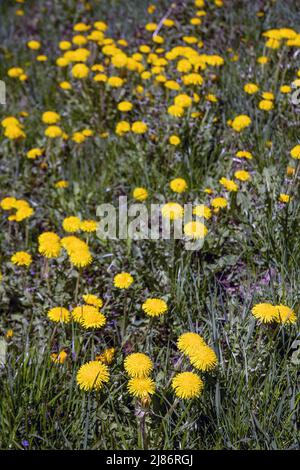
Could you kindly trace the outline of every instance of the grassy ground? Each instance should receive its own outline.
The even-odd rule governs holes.
[[[126,55],[134,54],[142,43],[157,49],[144,25],[160,21],[171,3],[157,0],[155,13],[146,12],[150,2],[132,1],[81,2],[74,0],[25,1],[24,6],[3,0],[0,6],[0,78],[7,84],[7,106],[0,106],[0,117],[17,116],[23,124],[27,139],[11,140],[0,134],[0,199],[11,196],[28,201],[36,212],[21,223],[7,221],[7,212],[0,211],[0,313],[0,448],[18,449],[299,449],[299,364],[295,342],[299,336],[299,319],[294,325],[263,325],[250,314],[253,305],[263,302],[288,305],[299,315],[299,166],[289,153],[299,140],[299,111],[280,90],[280,86],[295,81],[300,64],[296,48],[282,46],[277,49],[267,49],[261,33],[269,29],[288,27],[300,31],[296,2],[225,1],[222,8],[207,0],[202,24],[196,27],[188,23],[198,10],[191,1],[180,1],[170,16],[176,27],[162,29],[165,50],[184,45],[181,36],[195,36],[205,44],[199,53],[220,55],[226,61],[222,67],[209,67],[203,71],[204,86],[182,87],[181,93],[199,93],[200,100],[178,120],[166,113],[177,93],[142,78],[139,73],[112,67],[95,44],[84,46],[93,50],[87,64],[102,63],[108,76],[119,75],[127,79],[122,88],[112,90],[90,79],[75,80],[69,69],[56,66],[60,40],[71,40],[75,22],[107,21],[106,37],[127,39]],[[45,259],[38,253],[38,235],[49,230],[66,237],[61,222],[70,215],[97,220],[96,207],[106,201],[117,205],[119,195],[128,195],[131,202],[134,187],[146,187],[150,194],[145,204],[176,200],[180,203],[199,201],[209,206],[214,195],[227,197],[228,207],[212,214],[203,248],[196,253],[185,250],[182,241],[103,241],[93,234],[88,239],[94,262],[79,273],[64,254],[49,263],[49,277],[45,277]],[[176,400],[170,383],[174,374],[191,369],[188,359],[182,359],[176,345],[178,336],[187,331],[198,331],[219,356],[215,370],[199,373],[205,384],[201,397],[190,400]],[[48,309],[57,306],[74,307],[81,303],[84,292],[102,296],[108,325],[92,334],[73,324],[56,325],[47,318]],[[156,392],[146,407],[129,395],[123,363],[125,355],[141,350],[153,359]],[[99,393],[81,391],[75,380],[79,367],[110,346],[117,350],[110,368],[111,379]],[[50,109],[61,114],[61,126],[70,139],[46,139],[40,115]],[[140,308],[147,297],[164,298],[169,310],[163,317],[149,320]],[[237,193],[229,193],[218,183],[221,177],[233,178],[234,172],[242,169],[250,172],[251,180],[241,184]],[[116,123],[122,120],[147,122],[147,134],[118,136],[115,132]],[[226,122],[241,113],[251,116],[252,126],[238,134]],[[135,282],[126,292],[114,287],[113,277],[121,271],[131,272]],[[275,93],[275,108],[269,112],[258,109],[259,96],[265,91]],[[10,256],[21,250],[32,254],[33,262],[29,268],[15,266]],[[32,38],[42,42],[41,54],[47,54],[47,62],[36,62],[36,53],[25,46]],[[180,195],[170,191],[169,182],[179,176],[188,182],[188,190]],[[29,79],[23,81],[7,77],[7,70],[15,66],[23,67]],[[72,141],[72,133],[88,128],[95,133],[80,145]],[[129,117],[117,111],[117,102],[129,99],[135,106]],[[174,62],[160,71],[169,78],[181,82]],[[52,362],[49,355],[64,350],[69,354],[63,365]],[[43,156],[31,161],[25,154],[33,147],[45,148]],[[258,95],[247,95],[242,88],[250,81],[260,86]],[[237,150],[248,150],[254,155],[250,161],[234,158]],[[178,148],[170,145],[168,139],[174,133],[182,139]],[[67,79],[74,88],[65,92],[57,84]],[[67,189],[57,189],[54,184],[61,179],[70,182]],[[280,192],[293,196],[289,203],[279,202]],[[270,62],[263,66],[256,62],[259,56],[268,55]],[[217,104],[204,99],[208,93],[218,96]],[[141,96],[133,90],[139,84],[145,88]],[[287,178],[287,165],[294,167],[295,173]],[[24,16],[15,15],[17,9],[24,8]],[[212,197],[203,191],[212,188]],[[86,233],[77,237],[87,240]]]

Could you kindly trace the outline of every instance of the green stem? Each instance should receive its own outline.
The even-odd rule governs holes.
[[[85,431],[84,438],[83,449],[85,450],[87,449],[88,439],[89,428],[90,418],[91,399],[91,395],[89,392],[88,396],[87,411],[85,422]]]
[[[77,305],[78,302],[78,296],[80,283],[81,273],[79,270],[76,282],[75,291],[75,301]]]

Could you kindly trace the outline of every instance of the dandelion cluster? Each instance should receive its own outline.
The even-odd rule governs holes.
[[[78,323],[85,329],[94,329],[94,328],[98,329],[103,327],[106,323],[106,318],[103,313],[99,310],[99,306],[94,305],[96,303],[94,300],[93,305],[85,305],[75,307],[72,311],[72,315],[73,321]]]
[[[270,303],[261,303],[254,305],[251,311],[254,317],[259,320],[263,323],[270,323],[274,322],[282,324],[294,324],[297,320],[297,316],[295,312],[289,307],[281,304],[279,305],[273,305]]]
[[[214,350],[207,345],[203,337],[196,333],[192,332],[186,332],[179,336],[177,343],[178,350],[189,359],[191,365],[196,369],[203,372],[210,371],[216,367],[218,361]],[[187,372],[178,373],[172,380],[172,387],[174,390],[177,397],[184,399],[188,399],[198,397],[201,393],[204,387],[204,382],[196,373],[188,371]]]
[[[127,388],[131,396],[141,399],[146,399],[155,392],[155,384],[150,375],[153,369],[153,364],[150,358],[146,354],[140,353],[132,353],[126,357],[124,363],[124,367],[130,378],[127,385]]]
[[[90,391],[94,390],[99,392],[105,383],[109,381],[110,374],[107,366],[99,361],[91,361],[86,363],[79,368],[77,375],[77,382],[80,388],[85,391]]]

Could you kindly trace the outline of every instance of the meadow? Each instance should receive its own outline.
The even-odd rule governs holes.
[[[300,345],[299,324],[300,292],[298,284],[300,275],[299,203],[300,197],[300,2],[289,0],[177,0],[172,1],[114,0],[2,0],[0,4],[0,87],[5,96],[0,109],[0,448],[19,450],[66,450],[85,449],[300,450],[300,393],[299,382]],[[161,220],[182,224],[183,238],[155,239],[107,238],[99,231],[101,205],[110,204],[117,208],[121,196],[147,210],[159,203]],[[193,221],[185,222],[185,204],[193,204]],[[186,249],[189,241],[201,243],[198,250]]]

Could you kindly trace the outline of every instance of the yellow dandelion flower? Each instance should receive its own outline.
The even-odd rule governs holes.
[[[96,29],[103,32],[107,30],[108,27],[106,23],[101,21],[96,21],[94,24],[95,29]]]
[[[300,145],[296,145],[290,152],[290,153],[292,157],[292,158],[296,159],[300,159]]]
[[[126,66],[128,61],[127,55],[122,52],[115,55],[111,58],[111,63],[114,67],[118,68],[122,68]]]
[[[85,391],[89,391],[94,390],[98,391],[102,388],[104,383],[108,382],[110,377],[108,367],[100,361],[91,361],[81,366],[77,374],[77,382],[80,388]]]
[[[68,187],[69,186],[69,182],[65,180],[60,180],[55,183],[55,187],[59,189],[64,189]]]
[[[81,323],[82,319],[87,315],[93,315],[99,312],[99,309],[96,307],[92,305],[82,305],[84,306],[79,306],[75,307],[72,311],[72,317],[75,322]]]
[[[170,27],[171,27],[176,23],[172,20],[167,18],[168,19],[165,19],[163,23],[165,25],[163,26]]]
[[[163,44],[164,42],[164,38],[160,35],[156,34],[158,35],[153,35],[152,38],[153,42],[157,43],[158,44]]]
[[[17,210],[16,214],[13,219],[14,220],[18,222],[20,222],[30,217],[34,212],[34,211],[31,207],[27,206],[24,206]]]
[[[96,356],[96,360],[101,362],[107,365],[109,365],[113,362],[116,351],[115,348],[106,348],[102,354]]]
[[[168,114],[169,114],[174,117],[182,117],[184,113],[184,108],[180,107],[182,106],[175,105],[171,105],[168,109]]]
[[[129,132],[130,132],[131,128],[130,123],[126,121],[119,121],[121,122],[117,123],[116,128],[115,130],[116,134],[121,136]]]
[[[218,98],[213,94],[209,93],[211,94],[206,95],[206,100],[211,102],[214,103],[218,102]]]
[[[234,173],[235,178],[239,180],[245,182],[243,181],[248,181],[250,179],[250,175],[248,171],[243,170],[239,170]]]
[[[39,148],[33,148],[29,150],[26,155],[28,159],[35,159],[43,154],[43,149]]]
[[[189,73],[191,74],[184,75],[182,78],[183,83],[188,86],[191,85],[202,85],[204,81],[201,75],[197,73]]]
[[[72,43],[78,46],[82,46],[86,44],[88,40],[87,39],[85,36],[81,35],[74,35],[72,39]]]
[[[205,187],[204,192],[210,195],[213,194],[214,191],[210,188],[206,188]]]
[[[88,31],[91,27],[82,22],[78,23],[76,23],[73,28],[74,31],[79,32],[83,32]]]
[[[56,61],[56,65],[61,68],[67,67],[69,65],[70,61],[71,60],[69,60],[65,57],[59,57]]]
[[[147,25],[146,23],[145,29],[150,32],[154,32],[156,29],[158,25],[155,23],[148,23]]]
[[[21,127],[21,125],[18,119],[13,116],[9,116],[5,118],[1,121],[1,126],[5,128],[11,126],[17,126]]]
[[[189,357],[190,361],[193,366],[199,370],[204,371],[210,370],[214,368],[217,364],[217,357],[213,349],[208,346],[206,344],[199,347],[195,350],[190,353]]]
[[[174,146],[178,146],[181,142],[181,139],[176,135],[171,135],[169,138],[169,143]]]
[[[92,257],[88,249],[84,249],[80,249],[71,253],[70,256],[70,260],[71,264],[72,264],[78,268],[82,268],[87,266],[92,263],[93,258]]]
[[[281,193],[279,197],[279,201],[283,203],[287,203],[291,200],[291,196],[287,194]]]
[[[286,323],[291,324],[295,324],[297,320],[297,318],[296,314],[290,307],[280,304],[281,305],[277,305],[274,307],[276,310],[276,316],[275,318],[276,322],[284,324]]]
[[[92,220],[84,220],[86,221],[82,221],[80,225],[80,230],[85,231],[83,232],[89,233],[97,231],[98,223]]]
[[[24,70],[22,68],[18,67],[13,67],[9,69],[7,73],[10,78],[19,78],[24,72]]]
[[[85,137],[90,137],[94,135],[94,131],[88,128],[87,128],[83,130],[82,133]]]
[[[72,85],[67,81],[63,81],[59,83],[59,87],[63,90],[70,90],[72,89]]]
[[[170,183],[170,186],[171,190],[177,193],[181,193],[185,191],[187,188],[187,182],[182,178],[175,178],[177,179],[173,179]]]
[[[71,70],[72,76],[77,79],[85,79],[89,74],[89,69],[86,65],[82,63],[77,63],[79,64],[74,65]]]
[[[259,88],[255,83],[247,83],[244,87],[244,91],[249,94],[254,94],[258,92]]]
[[[132,275],[126,272],[121,272],[114,277],[114,286],[120,289],[127,289],[131,286],[134,281]]]
[[[100,298],[92,294],[85,294],[84,296],[83,294],[83,299],[86,304],[94,306],[100,308],[103,306],[103,300]]]
[[[79,144],[83,143],[86,139],[84,135],[80,132],[75,132],[72,136],[72,141],[78,144]]]
[[[236,117],[232,120],[231,127],[237,132],[241,132],[241,131],[249,126],[250,126],[251,122],[252,122],[249,116],[245,115],[240,115]]]
[[[294,176],[295,172],[295,168],[294,168],[290,166],[288,166],[286,172],[287,176],[290,177]]]
[[[118,104],[118,110],[122,112],[127,112],[131,111],[133,107],[132,103],[131,103],[127,101],[123,101]]]
[[[180,59],[182,60],[179,60],[176,67],[178,72],[183,73],[187,73],[191,71],[192,67],[192,65],[189,60],[185,59]]]
[[[19,251],[21,252],[16,252],[11,258],[11,262],[16,265],[19,266],[24,266],[29,267],[32,262],[32,258],[31,255],[23,251]]]
[[[234,192],[238,191],[238,186],[235,182],[224,177],[222,177],[219,181],[219,182],[226,190],[230,192]]]
[[[225,198],[221,197],[217,197],[217,198],[212,199],[211,203],[212,207],[216,209],[225,208],[227,205],[227,200]]]
[[[127,373],[132,377],[139,377],[139,378],[148,376],[152,372],[153,368],[153,363],[149,357],[145,354],[141,353],[132,353],[125,358],[124,363],[124,367]]]
[[[185,94],[178,94],[174,99],[174,104],[183,108],[190,107],[192,104],[192,98],[189,96]]]
[[[203,22],[202,21],[200,18],[196,17],[195,18],[191,18],[190,23],[192,25],[199,25]]]
[[[147,377],[142,377],[144,378],[131,378],[128,383],[128,390],[130,394],[131,395],[137,398],[141,399],[146,398],[155,393],[155,384],[153,380],[151,378]]]
[[[198,375],[192,372],[185,372],[177,374],[173,379],[172,382],[172,387],[175,392],[176,396],[182,399],[191,399],[197,397],[199,397],[204,387],[204,383]]]
[[[73,233],[74,233],[80,230],[81,225],[81,221],[78,217],[74,216],[72,216],[64,219],[62,224],[63,228],[66,232]]]
[[[196,37],[192,36],[185,36],[181,39],[184,39],[182,40],[188,44],[194,44],[198,42],[196,41],[198,41]]]
[[[107,75],[106,75],[102,73],[98,73],[100,74],[96,74],[93,79],[96,82],[100,82],[104,83],[108,81]]]
[[[271,38],[267,40],[265,44],[266,47],[272,49],[278,49],[280,47],[281,43],[279,40],[272,38]]]
[[[260,65],[264,65],[269,62],[269,58],[266,56],[261,56],[257,58],[257,63],[262,64]]]
[[[133,133],[138,134],[143,134],[147,131],[148,127],[144,122],[140,121],[137,121],[133,123],[131,129]]]
[[[70,313],[66,308],[62,307],[55,307],[49,310],[47,315],[50,320],[54,322],[68,323],[71,321],[71,317]]]
[[[240,158],[251,159],[253,158],[253,156],[251,152],[247,151],[237,151],[236,153],[236,157]]]
[[[26,137],[26,135],[22,129],[19,126],[15,125],[10,125],[5,128],[4,135],[10,140],[14,140],[21,139]]]
[[[179,83],[178,83],[174,80],[167,80],[164,84],[165,88],[168,88],[168,90],[172,90],[176,91],[180,90],[180,86]]]
[[[13,338],[14,334],[14,331],[12,329],[8,329],[5,336],[7,340],[8,338],[8,340],[12,338]]]
[[[199,334],[192,332],[186,332],[179,336],[178,340],[177,341],[177,346],[180,351],[185,355],[189,355],[202,346],[206,344],[204,340]]]
[[[7,197],[3,199],[2,198],[0,205],[3,210],[7,211],[12,209],[15,208],[15,203],[18,201],[13,197]]]
[[[147,9],[147,12],[150,14],[154,13],[156,9],[156,6],[152,4],[150,4]]]
[[[38,249],[40,254],[41,254],[47,258],[56,258],[59,256],[61,249],[61,245],[59,236],[56,233],[52,232],[45,232],[39,236],[38,240],[39,244],[39,248]]]
[[[183,207],[178,203],[174,202],[170,202],[165,204],[161,207],[161,212],[163,217],[168,218],[171,220],[175,220],[183,217],[183,211],[184,213]]]
[[[188,237],[194,239],[202,239],[207,235],[208,231],[207,227],[202,223],[197,221],[191,221],[184,225],[184,234]]]
[[[27,42],[27,47],[32,50],[39,50],[41,46],[41,43],[40,42],[35,40],[30,40],[32,41]]]
[[[122,78],[115,76],[111,76],[113,77],[109,77],[107,81],[108,85],[112,87],[113,88],[119,88],[123,85],[124,81]]]
[[[261,303],[254,305],[254,306],[251,311],[254,317],[264,323],[269,323],[274,321],[277,317],[278,312],[276,308],[272,304],[268,303]]]
[[[96,329],[103,327],[106,323],[106,317],[100,312],[96,309],[92,310],[91,309],[88,311],[86,311],[80,320],[80,324],[86,329]]]
[[[52,353],[50,357],[52,361],[53,362],[59,364],[64,364],[67,358],[68,355],[64,350],[58,353]]]
[[[161,299],[157,298],[149,298],[143,303],[142,308],[145,313],[149,316],[151,317],[155,317],[160,316],[166,313],[168,309],[168,307],[165,301]]]
[[[193,210],[193,214],[197,216],[197,217],[201,217],[206,219],[208,220],[211,218],[212,214],[211,209],[203,204],[198,204],[200,205],[195,206]]]
[[[133,198],[139,201],[143,201],[147,199],[148,197],[148,193],[147,189],[146,189],[142,187],[136,187],[133,192]]]
[[[51,111],[47,111],[42,114],[42,122],[46,124],[51,125],[55,124],[61,120],[60,116],[58,113]]]
[[[58,126],[52,125],[48,127],[47,127],[45,131],[45,136],[51,138],[57,138],[62,137],[63,133],[62,129]]]
[[[67,50],[71,48],[72,46],[71,42],[67,41],[60,41],[59,44],[59,48],[62,50]]]
[[[78,250],[88,248],[85,242],[84,242],[75,236],[68,236],[61,239],[61,243],[62,245],[66,250],[69,255],[74,252]]]
[[[258,105],[259,109],[266,111],[269,111],[273,109],[274,107],[273,101],[265,99],[263,100],[261,100]]]
[[[287,94],[291,92],[292,90],[292,88],[288,85],[282,85],[280,88],[280,92],[283,94]]]

